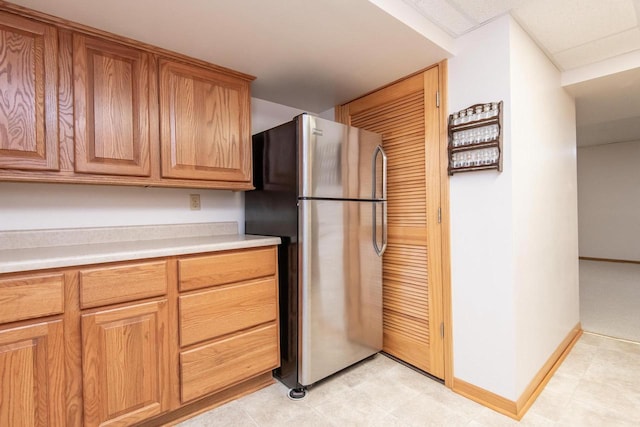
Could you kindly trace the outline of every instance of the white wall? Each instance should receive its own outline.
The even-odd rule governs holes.
[[[238,221],[240,227],[244,226],[243,195],[239,192],[192,189],[178,189],[59,184],[16,183],[0,183],[0,231],[15,230],[63,228],[185,223],[229,221]],[[201,194],[201,211],[191,211],[189,207],[189,194]]]
[[[578,321],[577,205],[576,196],[575,114],[573,101],[560,86],[560,74],[512,18],[504,16],[459,39],[458,55],[449,61],[449,94],[450,112],[478,103],[504,101],[503,120],[503,172],[487,171],[454,175],[450,179],[451,214],[451,243],[454,376],[513,401],[517,400],[538,371]]]
[[[451,248],[454,376],[460,379],[510,399],[515,398],[515,316],[513,310],[514,290],[512,280],[512,222],[511,159],[509,71],[509,18],[503,17],[459,39],[458,55],[449,60],[449,107],[451,112],[476,104],[504,100],[504,169],[502,173],[490,171],[456,174],[450,178]]]
[[[18,230],[109,226],[165,224],[229,221],[237,221],[241,232],[244,232],[244,193],[218,190],[154,188],[115,186],[23,183],[6,183],[0,183],[0,231]],[[290,120],[303,111],[254,98],[252,102],[252,134]],[[189,210],[189,194],[201,194],[201,211],[193,211]]]
[[[619,143],[578,148],[578,187],[580,250],[580,255],[586,257],[607,258],[640,261],[640,177],[640,141]]]
[[[577,194],[576,171],[576,136],[574,99],[561,87],[561,74],[516,22],[511,23],[511,122],[513,194],[513,232],[515,307],[516,312],[517,374],[516,391],[521,394],[535,375],[579,320]]]
[[[252,134],[254,134],[266,130],[283,123],[290,121],[296,116],[305,112],[306,111],[256,98],[252,98],[251,110],[252,118]]]
[[[331,108],[329,109],[324,111],[318,114],[319,116],[320,117],[325,119],[334,121],[335,119],[335,108]]]

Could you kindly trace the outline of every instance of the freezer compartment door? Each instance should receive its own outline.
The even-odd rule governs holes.
[[[298,186],[299,197],[371,200],[385,200],[384,180],[386,161],[381,146],[381,136],[375,133],[312,116],[305,114],[298,117],[300,144],[299,154],[300,170]]]
[[[309,385],[382,350],[382,259],[375,251],[373,234],[376,229],[378,242],[382,239],[380,227],[374,228],[374,204],[378,224],[382,222],[383,202],[336,201],[332,200],[299,200],[299,279],[300,287],[299,302],[299,353],[298,380],[301,385]]]

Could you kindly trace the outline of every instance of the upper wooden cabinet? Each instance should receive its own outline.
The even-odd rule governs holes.
[[[252,190],[251,163],[250,90],[251,76],[129,39],[29,10],[0,1],[0,181],[49,182]]]
[[[0,168],[28,170],[55,170],[59,169],[57,90],[58,86],[58,53],[57,32],[55,27],[5,13],[0,11]]]
[[[75,168],[77,172],[121,175],[150,176],[149,93],[149,54],[138,50],[110,42],[75,34],[73,38],[73,57],[75,128]]]
[[[201,67],[168,60],[160,60],[160,104],[162,177],[173,178],[224,181],[251,181],[250,105],[249,80]]]

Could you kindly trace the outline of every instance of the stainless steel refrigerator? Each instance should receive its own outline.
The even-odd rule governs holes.
[[[279,277],[281,366],[273,374],[290,388],[292,397],[303,397],[305,388],[382,350],[382,255],[385,251],[387,238],[386,177],[386,156],[382,148],[380,135],[302,113],[289,122],[253,136],[253,176],[256,189],[245,193],[245,233],[279,236],[283,242],[279,247]]]

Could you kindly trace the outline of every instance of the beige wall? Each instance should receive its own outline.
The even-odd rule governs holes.
[[[640,141],[628,142],[578,148],[578,187],[580,247],[580,255],[586,257],[607,258],[640,261]]]

